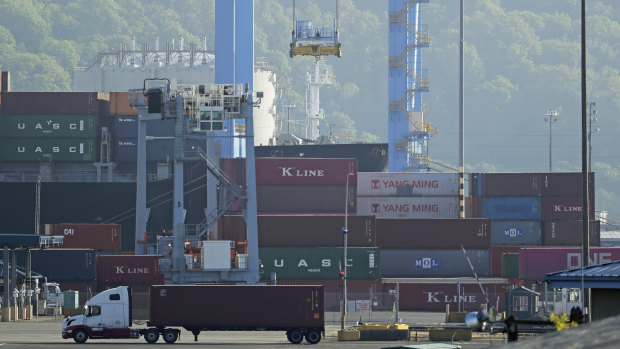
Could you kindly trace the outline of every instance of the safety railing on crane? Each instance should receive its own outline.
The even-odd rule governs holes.
[[[237,200],[247,198],[247,194],[245,186],[241,184],[237,184],[218,166],[216,162],[212,160],[204,150],[197,146],[196,151],[198,157],[207,167],[208,171],[212,173],[219,181],[220,184],[219,189],[219,199],[218,207],[210,211],[206,214],[206,218],[195,227],[195,234],[201,236],[207,232],[210,227],[232,207]]]

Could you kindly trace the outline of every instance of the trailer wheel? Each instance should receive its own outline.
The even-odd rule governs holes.
[[[311,330],[305,334],[305,338],[308,343],[311,344],[317,344],[321,339],[321,334],[319,331],[315,330]]]
[[[159,337],[159,333],[157,329],[152,328],[145,331],[144,336],[145,341],[151,344],[155,343],[158,341]]]
[[[169,344],[171,344],[175,343],[178,337],[178,331],[173,329],[167,329],[163,331],[163,335],[162,336],[165,342]]]
[[[86,342],[88,338],[88,334],[86,330],[82,329],[79,329],[74,332],[73,337],[74,341],[79,344],[82,344]]]
[[[304,337],[302,333],[299,329],[295,329],[293,330],[287,331],[287,339],[293,344],[300,344],[303,340]]]

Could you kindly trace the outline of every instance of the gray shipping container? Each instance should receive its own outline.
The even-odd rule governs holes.
[[[492,228],[491,241],[493,245],[523,245],[538,246],[542,244],[542,238],[541,221],[522,221],[518,220],[510,221],[494,220],[492,223]]]
[[[409,219],[430,218],[459,218],[459,202],[458,197],[357,197],[357,213],[363,215],[375,215],[378,219],[389,218]]]
[[[383,278],[394,277],[471,277],[473,274],[462,250],[387,250],[383,249],[380,253],[381,257],[381,274]],[[476,272],[479,277],[488,277],[490,274],[490,255],[489,250],[467,250],[467,254]]]
[[[581,172],[557,172],[552,173],[474,173],[469,176],[469,195],[474,196],[511,196],[515,197],[550,196],[577,196],[581,195],[582,176]],[[590,173],[589,176],[590,193],[594,193],[594,173]]]
[[[96,280],[96,266],[95,251],[92,249],[44,249],[42,250],[32,250],[31,255],[32,271],[38,273],[47,278],[48,282],[77,282],[92,281]],[[17,257],[18,266],[26,267],[26,253],[22,250],[18,250]]]

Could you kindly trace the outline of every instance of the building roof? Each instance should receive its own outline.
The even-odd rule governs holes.
[[[57,246],[62,245],[63,236],[40,235],[32,234],[0,234],[0,248],[4,248],[5,246],[11,249],[35,248],[53,246]]]
[[[550,287],[555,288],[581,288],[582,278],[585,288],[607,288],[620,289],[620,261],[613,262],[586,267],[550,273],[545,276],[544,281],[548,282]]]

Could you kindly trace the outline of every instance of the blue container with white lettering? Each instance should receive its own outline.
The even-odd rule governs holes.
[[[380,251],[381,261],[381,277],[469,277],[473,276],[471,269],[463,252],[461,249],[447,250],[395,250],[383,249]],[[486,277],[490,276],[490,255],[489,250],[466,250],[467,254],[478,276],[482,277]]]
[[[482,218],[489,218],[493,220],[541,220],[541,205],[540,198],[536,197],[484,197],[482,200]]]
[[[506,221],[494,220],[491,224],[491,245],[519,245],[540,246],[542,243],[542,238],[541,221],[528,221],[514,220]]]

